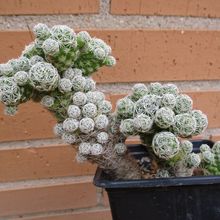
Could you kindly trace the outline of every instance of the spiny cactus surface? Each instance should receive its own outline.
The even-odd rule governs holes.
[[[93,163],[97,163],[101,167],[115,179],[135,179],[149,177],[155,177],[190,176],[194,174],[196,169],[201,169],[204,174],[220,174],[220,142],[216,143],[211,150],[208,145],[202,145],[199,153],[194,153],[192,143],[186,139],[202,133],[206,128],[208,124],[207,116],[202,111],[193,109],[193,101],[187,94],[181,94],[176,85],[168,84],[152,83],[148,85],[140,83],[133,86],[131,94],[117,101],[115,112],[112,112],[112,105],[101,91],[97,91],[95,82],[90,75],[103,66],[114,66],[117,62],[111,54],[111,47],[102,40],[91,36],[85,30],[77,33],[66,25],[57,25],[50,28],[44,24],[38,24],[34,28],[35,41],[26,46],[20,57],[10,60],[4,64],[0,64],[0,100],[5,106],[5,113],[9,115],[15,115],[19,105],[31,99],[42,104],[46,108],[56,117],[57,123],[54,128],[54,133],[65,142],[72,145],[77,151],[77,161],[82,162],[88,160]],[[153,169],[144,169],[128,154],[125,142],[128,136],[139,135],[149,154],[149,160],[152,164],[156,164]]]

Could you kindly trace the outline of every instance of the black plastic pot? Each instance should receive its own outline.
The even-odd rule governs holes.
[[[114,181],[109,179],[109,178],[104,172],[104,171],[98,168],[94,180],[94,184],[99,187],[105,188],[108,194],[113,220],[209,220],[220,220],[220,176],[200,176],[177,178],[170,178],[142,180]],[[132,155],[137,158],[143,157],[146,153],[142,145],[128,146]],[[208,145],[212,146],[213,142],[206,140],[201,141],[193,141],[194,148],[195,152],[202,143],[210,144]]]

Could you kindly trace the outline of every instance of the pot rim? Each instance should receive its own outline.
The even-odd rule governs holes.
[[[107,188],[105,189],[112,188],[154,188],[167,187],[180,186],[178,187],[184,186],[209,185],[220,184],[220,175],[199,176],[183,177],[157,178],[159,179],[148,179],[126,180],[110,180],[107,178],[108,176],[104,171],[104,170],[98,167],[95,174],[93,181],[94,185],[98,187]],[[197,151],[199,146],[203,143],[207,143],[211,145],[211,147],[214,143],[212,141],[208,140],[192,140],[192,142],[194,146],[194,150]],[[131,153],[134,154],[132,151],[138,146],[137,144],[135,145],[127,145],[132,148]]]

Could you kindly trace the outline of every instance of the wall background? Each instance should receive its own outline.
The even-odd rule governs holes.
[[[33,37],[29,30],[36,24],[40,22],[50,25],[65,24],[77,30],[90,30],[91,34],[104,39],[111,45],[119,64],[111,69],[103,68],[94,75],[100,89],[109,94],[113,104],[122,94],[126,94],[134,83],[139,81],[148,83],[152,81],[174,82],[194,99],[195,108],[201,108],[209,117],[209,127],[202,137],[216,140],[220,137],[220,1],[214,0],[113,0],[0,0],[0,62],[4,62],[11,58],[19,55],[25,44],[29,43]],[[75,153],[73,148],[64,144],[53,136],[52,127],[55,122],[49,113],[39,105],[30,102],[20,106],[19,112],[16,117],[3,116],[1,104],[0,107],[0,220],[22,219],[27,220],[107,220],[111,220],[106,193],[94,187],[91,182],[96,167],[89,164],[78,164],[74,161]],[[137,139],[132,139],[128,141],[136,143]]]

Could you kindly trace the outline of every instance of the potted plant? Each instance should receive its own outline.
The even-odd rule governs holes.
[[[153,83],[146,85],[140,83],[133,86],[131,94],[117,101],[116,109],[112,113],[112,106],[103,93],[96,90],[96,84],[90,76],[102,66],[114,66],[116,62],[111,53],[111,47],[100,39],[90,36],[88,32],[84,31],[76,33],[70,28],[64,25],[57,25],[49,28],[44,24],[37,24],[33,30],[36,40],[26,47],[19,58],[10,60],[6,63],[0,65],[0,100],[5,106],[5,113],[12,116],[16,113],[18,105],[31,99],[42,104],[56,117],[57,123],[54,129],[54,133],[67,143],[72,145],[77,151],[77,160],[81,162],[87,160],[100,166],[94,180],[96,185],[106,188],[108,192],[114,220],[126,219],[201,219],[220,219],[220,204],[219,197],[220,179],[218,175],[220,171],[220,142],[213,143],[209,141],[188,141],[194,136],[202,133],[206,128],[208,124],[207,116],[199,110],[193,110],[193,101],[189,96],[180,93],[179,89],[173,84],[167,84]],[[125,146],[126,137],[139,134],[143,145],[133,146]]]

